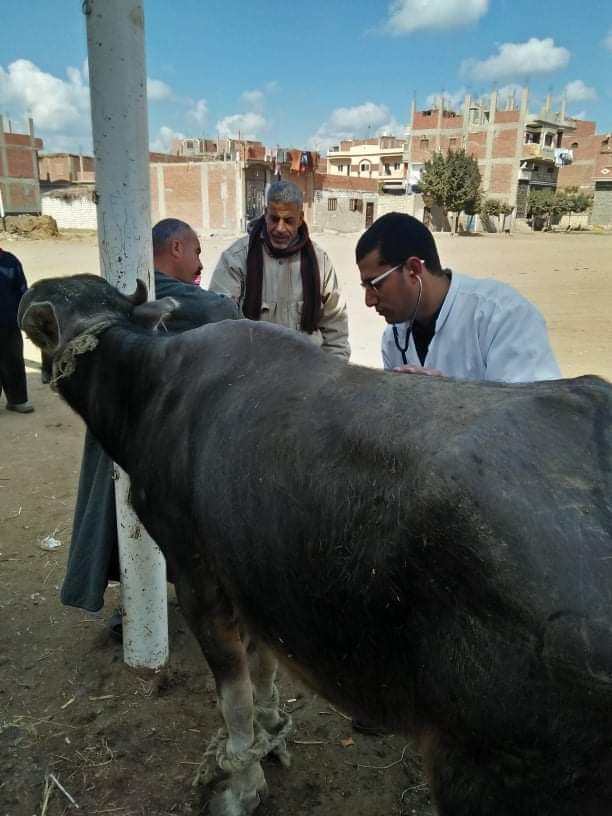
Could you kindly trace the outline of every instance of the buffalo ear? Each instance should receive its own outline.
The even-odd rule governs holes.
[[[139,277],[136,282],[136,290],[130,296],[126,296],[129,302],[135,305],[140,305],[146,302],[148,293],[147,286]]]
[[[171,297],[165,297],[158,300],[146,302],[133,308],[131,314],[132,320],[139,325],[149,328],[156,328],[173,314],[180,306],[179,302],[175,299]]]
[[[60,329],[54,305],[48,301],[30,303],[20,316],[20,327],[37,346],[45,351],[52,352],[59,346],[60,338]]]

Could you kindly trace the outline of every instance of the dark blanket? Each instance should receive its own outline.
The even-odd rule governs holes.
[[[64,605],[78,607],[97,612],[103,605],[105,590],[109,579],[117,579],[119,575],[117,528],[112,470],[112,461],[103,450],[91,432],[86,430],[71,542],[66,574],[61,592],[61,600]],[[168,330],[174,332],[185,331],[207,323],[238,318],[238,310],[231,299],[173,279],[155,271],[156,298],[170,296],[179,301],[180,307],[168,324]]]

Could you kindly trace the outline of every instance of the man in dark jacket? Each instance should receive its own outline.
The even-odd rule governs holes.
[[[17,323],[17,313],[20,301],[27,288],[27,284],[21,262],[15,255],[0,248],[0,393],[4,391],[7,409],[19,413],[31,413],[34,409],[28,399],[25,367],[23,353],[23,338]]]
[[[92,434],[87,430],[81,469],[67,570],[61,593],[63,605],[80,607],[92,611],[98,611],[103,605],[104,594],[109,578],[118,578],[118,553],[117,526],[111,461]],[[211,322],[238,318],[238,309],[230,298],[200,289],[194,282],[201,272],[200,245],[197,235],[189,225],[177,219],[164,219],[153,227],[153,243],[156,298],[171,296],[181,304],[166,325],[168,332],[182,332]],[[111,623],[116,635],[121,636],[121,622],[118,614]]]

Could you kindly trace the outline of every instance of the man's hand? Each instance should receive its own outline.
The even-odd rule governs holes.
[[[405,364],[392,369],[393,372],[406,374],[423,374],[431,376],[444,376],[442,372],[436,369],[417,366],[412,364]]]

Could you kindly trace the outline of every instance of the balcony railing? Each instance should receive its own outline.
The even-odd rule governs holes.
[[[555,157],[555,149],[551,146],[546,146],[536,143],[527,143],[523,145],[522,154],[522,158],[537,158],[547,160],[554,161]]]

